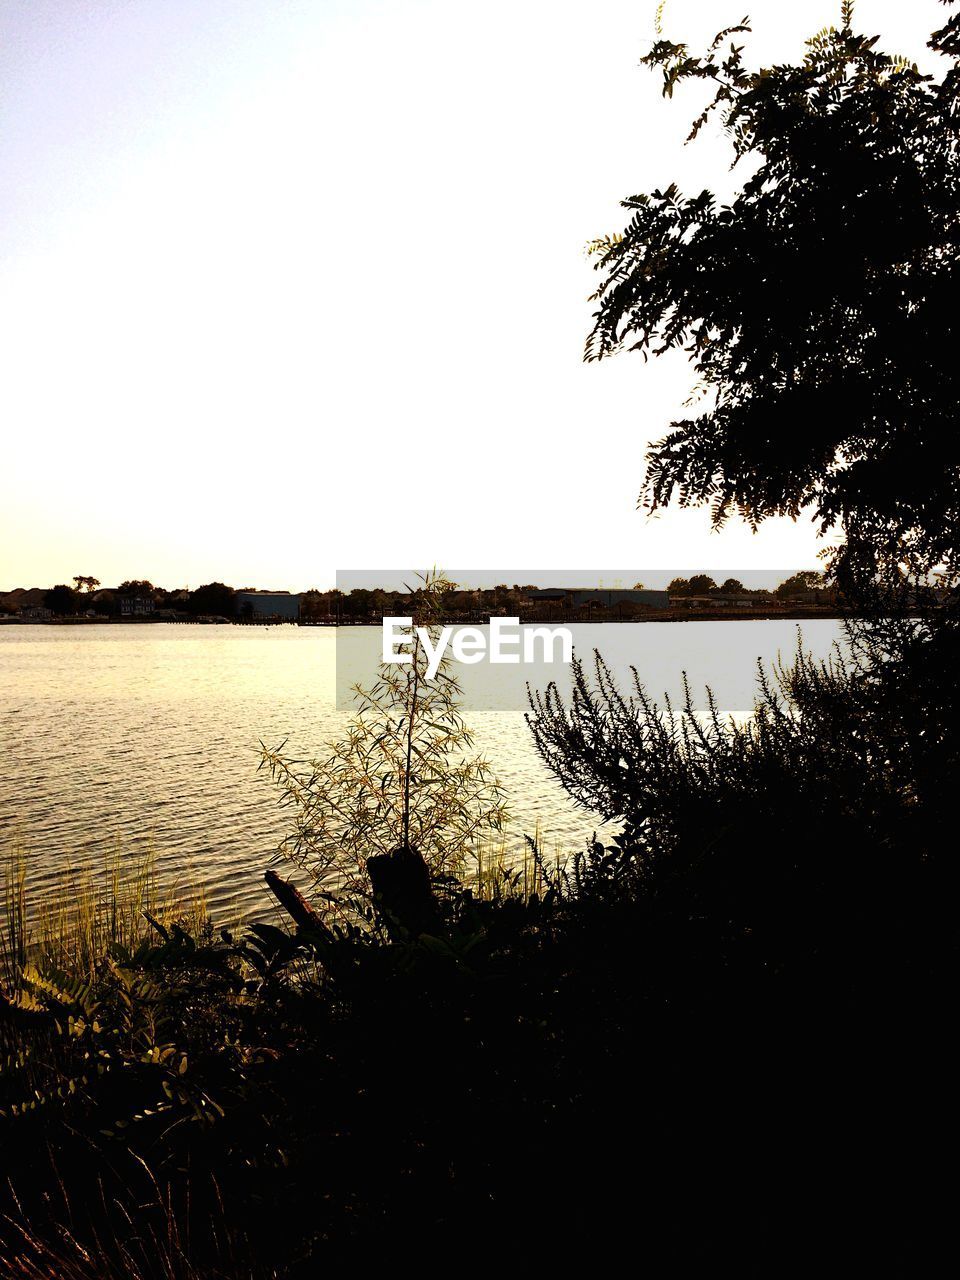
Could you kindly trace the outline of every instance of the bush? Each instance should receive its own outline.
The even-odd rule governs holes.
[[[904,624],[891,654],[888,633],[868,625],[850,633],[854,653],[820,664],[799,652],[792,665],[759,675],[759,693],[753,715],[741,722],[721,717],[708,691],[705,711],[697,712],[688,688],[683,706],[656,706],[634,672],[630,695],[620,692],[598,654],[592,681],[577,662],[572,698],[566,706],[554,685],[533,698],[529,722],[542,759],[576,800],[624,828],[609,853],[617,879],[634,896],[656,897],[726,926],[773,965],[785,966],[820,995],[828,988],[834,1000],[887,999],[891,981],[904,995],[935,974],[943,982],[943,962],[956,934],[942,910],[953,888],[953,787],[960,773],[960,698],[958,630],[949,624],[920,629]]]

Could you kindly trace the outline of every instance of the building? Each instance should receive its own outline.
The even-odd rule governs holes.
[[[152,615],[155,607],[155,603],[152,597],[140,594],[122,594],[117,597],[120,617],[144,617]]]
[[[530,601],[540,603],[564,603],[573,592],[562,589],[554,588],[552,589],[539,589],[529,592],[526,597]]]
[[[298,621],[300,614],[300,595],[284,591],[243,590],[236,592],[236,612],[239,619],[271,621]]]
[[[602,608],[615,608],[621,605],[630,605],[655,609],[665,609],[669,607],[669,595],[666,590],[638,589],[599,589],[577,590],[572,592],[572,603],[576,606],[592,606]]]
[[[781,598],[792,604],[803,604],[807,605],[828,604],[832,603],[831,594],[821,589],[811,589],[809,590],[793,591]]]
[[[671,607],[699,610],[765,608],[776,606],[779,602],[768,593],[729,593],[711,592],[711,593],[691,595],[675,594],[670,597]]]
[[[665,609],[669,607],[669,596],[667,590],[625,589],[614,588],[580,589],[547,588],[528,592],[526,598],[532,604],[565,604],[573,608],[589,608],[608,609],[628,605],[642,608]]]

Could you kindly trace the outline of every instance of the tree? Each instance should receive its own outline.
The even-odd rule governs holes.
[[[721,593],[728,594],[746,594],[746,589],[741,581],[735,578],[727,578],[721,585],[719,589]]]
[[[85,590],[91,594],[96,588],[100,586],[100,581],[94,577],[78,575],[73,578],[74,585],[77,591]]]
[[[635,582],[633,586],[633,590],[638,591],[642,591],[646,589],[642,582]]]
[[[79,606],[79,594],[67,584],[58,584],[44,594],[44,604],[54,614],[60,616],[70,616],[76,613]]]
[[[153,584],[148,580],[124,580],[117,589],[118,594],[142,596],[152,596],[155,590]]]
[[[824,584],[822,575],[815,571],[804,570],[798,572],[779,584],[774,593],[778,598],[786,598],[792,595],[822,589]]]
[[[703,595],[717,590],[717,584],[711,576],[702,573],[692,575],[689,579],[681,577],[673,578],[668,587],[668,593],[678,595]]]
[[[236,595],[234,589],[221,582],[212,582],[201,586],[191,593],[188,603],[188,610],[196,615],[210,615],[230,617],[235,613]]]
[[[728,205],[706,190],[687,198],[675,185],[623,201],[632,217],[623,234],[594,242],[602,278],[586,359],[601,359],[625,348],[655,355],[674,349],[685,350],[703,394],[701,412],[673,422],[667,435],[650,445],[640,505],[652,512],[677,498],[682,506],[709,504],[717,527],[735,510],[755,526],[769,516],[812,510],[823,532],[838,525],[847,537],[847,557],[900,559],[919,573],[940,562],[959,570],[956,530],[960,524],[960,373],[957,305],[960,167],[956,122],[960,101],[960,73],[955,65],[938,81],[851,31],[851,5],[843,5],[843,26],[813,36],[801,63],[749,70],[741,46],[720,47],[741,25],[720,34],[703,57],[661,38],[642,62],[662,71],[665,96],[686,80],[705,80],[715,93],[689,135],[718,111],[737,161],[749,160],[751,173]],[[960,55],[960,14],[930,39],[930,47],[955,61]]]
[[[352,588],[345,603],[345,610],[351,617],[365,617],[370,613],[372,593],[368,588]]]
[[[294,809],[294,831],[281,843],[281,852],[308,870],[335,910],[351,915],[357,899],[371,896],[368,860],[405,851],[421,856],[433,877],[462,873],[470,855],[485,838],[501,829],[505,815],[502,792],[485,759],[472,754],[473,738],[460,713],[460,685],[450,671],[446,654],[433,680],[426,679],[427,657],[422,645],[414,639],[411,664],[381,664],[377,681],[368,689],[355,686],[355,712],[342,739],[329,743],[324,757],[302,762],[285,756],[282,745],[272,751],[262,746],[262,762],[281,789],[281,804]],[[438,573],[425,574],[416,596],[420,613],[437,621],[452,585]]]
[[[328,593],[321,592],[317,589],[310,589],[301,595],[300,611],[301,617],[304,621],[316,619],[323,616],[328,616],[330,612],[330,598]]]
[[[117,598],[117,592],[110,589],[103,589],[97,592],[96,601],[96,609],[99,614],[104,614],[108,616],[116,616],[119,610],[119,606]]]

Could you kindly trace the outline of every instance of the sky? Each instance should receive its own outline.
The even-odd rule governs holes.
[[[682,145],[700,101],[695,88],[664,102],[657,77],[637,65],[655,37],[656,2],[608,0],[380,0],[0,0],[0,590],[49,584],[87,573],[107,584],[138,577],[171,587],[212,581],[298,590],[332,585],[337,568],[538,564],[555,569],[618,565],[754,569],[814,566],[820,546],[811,522],[769,521],[755,534],[738,521],[712,533],[706,511],[668,511],[651,520],[635,510],[646,442],[662,435],[691,389],[690,369],[680,357],[646,363],[632,355],[585,366],[581,359],[596,279],[584,250],[589,239],[622,228],[621,197],[671,183],[730,194],[729,152],[715,132]],[[839,18],[840,0],[752,3],[754,60],[796,59],[806,36]],[[946,13],[935,0],[859,2],[854,25],[931,68],[924,42]],[[663,34],[698,47],[742,15],[747,0],[667,0]]]

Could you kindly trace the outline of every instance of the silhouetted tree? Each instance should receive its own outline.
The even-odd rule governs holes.
[[[345,611],[352,616],[359,617],[366,616],[370,613],[372,592],[364,588],[355,588],[350,591],[349,596],[345,603]]]
[[[119,610],[119,606],[116,591],[109,589],[97,591],[94,602],[97,612],[111,617],[116,615]]]
[[[728,204],[706,190],[686,198],[675,185],[623,201],[632,217],[623,234],[594,242],[603,283],[585,358],[600,359],[625,348],[655,355],[675,348],[686,351],[704,395],[702,412],[673,422],[669,433],[649,447],[641,506],[656,511],[676,496],[682,506],[710,504],[715,526],[736,510],[755,526],[769,516],[812,508],[822,529],[842,526],[853,556],[898,558],[921,570],[942,561],[960,570],[956,533],[960,517],[960,374],[957,314],[960,78],[954,66],[937,80],[850,29],[851,6],[843,6],[843,29],[830,28],[813,37],[800,64],[748,69],[739,46],[722,47],[743,25],[721,32],[704,56],[692,56],[684,45],[660,39],[642,62],[662,70],[666,97],[684,80],[706,80],[715,94],[692,128],[692,139],[715,109],[721,116],[736,162],[747,158],[751,174]],[[928,43],[952,60],[960,56],[960,28],[956,15]]]
[[[822,575],[815,571],[802,570],[798,572],[779,584],[775,591],[776,595],[782,599],[798,593],[821,589],[824,585]]]
[[[44,606],[59,616],[70,616],[76,613],[79,606],[79,594],[67,584],[58,584],[44,594]]]
[[[220,582],[213,582],[199,587],[191,593],[188,603],[189,611],[196,615],[210,615],[230,617],[235,613],[236,603],[236,593],[234,589]]]
[[[684,595],[703,595],[717,590],[717,584],[713,578],[706,574],[701,573],[692,575],[689,579],[681,577],[674,578],[668,586],[668,590],[671,594]]]
[[[322,592],[316,589],[310,589],[301,595],[300,613],[303,620],[315,620],[321,617],[328,617],[331,611],[330,593]]]

